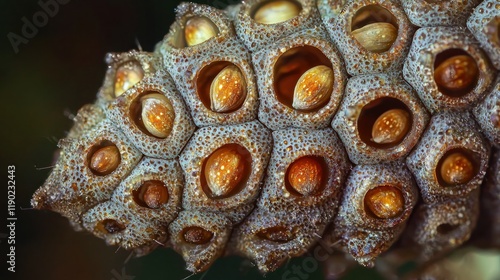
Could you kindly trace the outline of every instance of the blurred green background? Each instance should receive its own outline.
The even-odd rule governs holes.
[[[181,257],[171,249],[160,249],[145,257],[128,259],[129,252],[105,245],[103,241],[87,233],[75,232],[64,218],[55,213],[20,209],[30,207],[29,202],[32,194],[44,181],[50,170],[43,167],[50,167],[58,139],[63,138],[73,123],[67,116],[75,113],[84,104],[93,102],[103,79],[106,68],[104,57],[107,52],[121,52],[136,48],[137,39],[145,50],[151,51],[167,32],[174,19],[174,9],[181,1],[77,0],[66,0],[66,4],[58,6],[58,10],[26,41],[19,44],[17,53],[8,38],[13,34],[22,35],[25,19],[31,22],[35,20],[44,21],[42,17],[37,18],[42,8],[36,0],[25,1],[3,0],[0,4],[1,39],[0,66],[0,107],[1,141],[0,168],[4,169],[1,182],[6,186],[8,165],[16,165],[17,206],[16,247],[16,273],[3,274],[6,270],[5,259],[7,252],[5,234],[7,230],[4,226],[0,229],[2,270],[0,279],[22,279],[57,280],[68,279],[81,280],[183,279],[191,274],[184,269],[184,263]],[[188,279],[264,279],[248,261],[238,257],[226,257],[219,260],[206,274],[194,275]],[[324,279],[322,271],[318,269],[304,277],[291,276],[283,277],[285,271],[295,265],[302,265],[303,259],[294,259],[287,266],[265,276],[265,279]],[[381,279],[375,272],[359,268],[343,279]],[[221,7],[236,0],[202,0],[197,2]],[[2,198],[1,219],[5,221],[7,187]],[[42,0],[43,3],[56,1]]]

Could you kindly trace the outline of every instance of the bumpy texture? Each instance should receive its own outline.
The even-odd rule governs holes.
[[[298,0],[277,1],[251,0],[223,11],[205,5],[184,3],[178,7],[176,20],[169,32],[152,53],[137,51],[107,55],[108,70],[95,104],[85,106],[76,114],[74,128],[59,143],[60,151],[56,164],[45,184],[34,194],[32,205],[39,209],[48,209],[61,213],[79,230],[85,229],[112,245],[117,245],[143,255],[161,245],[170,245],[184,257],[189,271],[199,272],[207,269],[218,257],[228,253],[244,255],[252,260],[262,272],[274,271],[288,258],[304,254],[322,237],[330,245],[366,266],[374,266],[380,254],[403,254],[423,264],[439,257],[467,242],[477,227],[481,246],[500,247],[500,79],[495,68],[500,66],[500,1],[416,1],[374,0],[370,1]],[[267,4],[284,6],[285,20],[269,24],[256,19],[256,14],[262,12],[263,21],[278,18],[280,9],[265,10]],[[385,50],[373,43],[392,36],[396,37]],[[330,69],[324,76],[306,75],[318,69]],[[305,108],[296,108],[294,101],[301,98]],[[214,109],[213,102],[218,102],[224,110]]]

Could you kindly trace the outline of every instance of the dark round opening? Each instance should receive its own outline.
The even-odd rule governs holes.
[[[442,235],[445,235],[450,233],[455,230],[460,226],[458,225],[454,225],[447,223],[443,223],[445,224],[440,224],[437,228],[437,232]]]
[[[396,146],[403,142],[409,132],[410,132],[413,125],[413,117],[410,109],[401,100],[390,97],[382,97],[372,101],[363,107],[357,121],[357,127],[360,138],[364,143],[372,147],[380,149],[388,149]],[[372,134],[373,127],[380,116],[386,112],[394,109],[399,109],[405,111],[409,116],[409,129],[405,136],[398,141],[387,143],[378,143],[373,141]]]
[[[471,92],[477,85],[479,78],[479,69],[475,60],[465,51],[461,49],[448,49],[436,55],[434,63],[434,80],[440,92],[444,95],[455,98],[462,97]]]
[[[297,228],[289,229],[288,227],[282,226],[276,226],[272,227],[263,229],[256,233],[256,234],[259,238],[279,243],[285,243],[290,241],[294,239],[296,234]]]
[[[309,46],[306,45],[292,48],[288,50],[279,57],[274,66],[273,73],[274,71],[274,79],[273,84],[277,100],[281,103],[291,108],[292,108],[295,87],[298,81],[303,74],[310,69],[317,66],[322,65],[332,68],[332,64],[325,54],[315,47]],[[321,106],[313,110],[314,111],[320,110]]]
[[[476,153],[467,149],[461,148],[455,148],[447,151],[441,158],[436,167],[435,173],[439,184],[444,187],[450,187],[468,183],[471,180],[478,174],[479,170],[480,156]],[[465,174],[461,176],[463,179],[456,183],[451,183],[449,179],[446,178],[442,171],[443,167],[443,164],[447,164],[446,160],[454,155],[458,155],[463,156],[466,160],[470,162],[472,169],[465,168],[461,171]],[[444,166],[445,170],[448,166]]]

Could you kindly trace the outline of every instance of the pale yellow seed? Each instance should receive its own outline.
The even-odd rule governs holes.
[[[256,12],[254,16],[254,21],[264,24],[274,24],[286,21],[296,16],[300,13],[301,9],[299,5],[291,1],[273,1],[265,4],[260,7]]]
[[[246,98],[247,90],[245,79],[240,69],[233,64],[222,69],[212,82],[210,89],[210,94],[211,110],[220,113],[226,113],[238,109],[243,103]]]
[[[387,111],[377,118],[372,128],[372,141],[379,144],[392,144],[396,143],[400,141],[405,137],[411,126],[410,121],[410,117],[409,113],[404,110],[400,109],[392,109]]]
[[[380,53],[384,52],[390,49],[397,37],[397,29],[392,24],[384,22],[378,22],[376,23],[369,24],[353,31],[352,30],[352,34],[357,41],[367,50],[371,52]]]
[[[294,92],[292,107],[298,110],[313,110],[325,104],[329,99],[331,95],[334,81],[333,70],[327,66],[319,65],[308,70],[300,77],[295,87]]]
[[[205,17],[193,17],[188,19],[186,23],[184,33],[185,31],[185,39],[188,46],[192,46],[200,44],[216,36],[219,32],[217,26],[209,19]]]
[[[158,138],[166,138],[170,133],[172,129],[175,118],[175,112],[171,103],[164,95],[156,93],[146,95],[141,98],[142,111],[141,113],[142,121],[146,130],[154,136]]]
[[[115,76],[114,93],[115,97],[122,95],[126,91],[131,88],[136,84],[141,81],[144,75],[144,72],[141,66],[136,62],[130,62],[122,65],[117,68]]]

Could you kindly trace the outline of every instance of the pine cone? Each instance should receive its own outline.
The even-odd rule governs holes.
[[[47,181],[33,196],[32,207],[53,210],[68,218],[76,229],[84,229],[114,245],[133,250],[139,255],[148,254],[160,244],[168,244],[184,257],[188,270],[197,273],[205,270],[224,253],[247,256],[264,273],[278,269],[288,258],[305,254],[320,240],[339,251],[335,258],[352,258],[364,266],[373,267],[380,260],[379,255],[404,254],[424,265],[461,246],[474,235],[480,246],[499,248],[500,190],[500,75],[500,2],[493,0],[448,1],[372,0],[355,1],[311,0],[250,0],[221,10],[202,4],[182,3],[177,9],[177,17],[169,32],[153,52],[135,51],[109,54],[106,58],[109,67],[95,103],[81,108],[67,137],[59,142],[59,158]],[[481,208],[488,214],[478,215]]]

